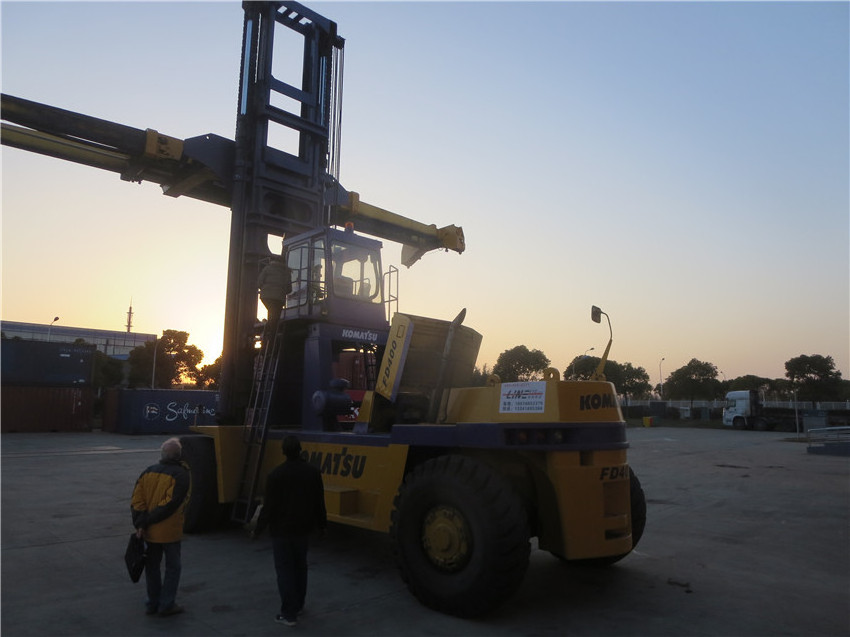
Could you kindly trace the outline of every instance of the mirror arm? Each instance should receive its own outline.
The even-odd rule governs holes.
[[[604,372],[604,369],[613,340],[613,333],[609,316],[597,306],[592,306],[592,320],[597,323],[601,322],[601,314],[606,317],[609,327],[609,341],[597,367],[593,375],[593,380],[600,381],[605,381],[606,379]]]

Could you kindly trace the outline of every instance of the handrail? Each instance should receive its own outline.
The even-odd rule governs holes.
[[[810,429],[807,433],[807,453],[831,455],[841,455],[846,456],[850,455],[850,426],[836,426],[832,427]]]
[[[809,445],[830,442],[850,442],[850,426],[836,426],[832,427],[809,429],[807,433],[807,437]]]

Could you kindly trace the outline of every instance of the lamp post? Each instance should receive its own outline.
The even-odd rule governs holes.
[[[575,377],[575,370],[574,361],[572,362],[570,366],[571,371],[570,374],[570,378],[574,379]],[[586,358],[589,351],[593,351],[596,347],[592,347],[588,349],[587,349],[581,358],[583,359]]]
[[[798,441],[800,438],[800,425],[798,409],[797,398],[797,393],[796,389],[793,389],[794,404],[795,422],[795,432],[796,430]]]
[[[662,357],[659,362],[659,398],[663,400],[663,381],[662,368],[661,364],[665,359],[665,357]]]
[[[588,352],[596,350],[595,349],[595,347],[590,347],[592,348],[587,349],[583,355],[582,358],[583,359],[588,357]]]
[[[47,335],[47,342],[50,342],[52,325],[59,320],[60,316],[55,316],[53,320],[49,325]]]
[[[154,339],[153,359],[151,381],[151,389],[155,389],[155,376],[156,360],[158,341],[156,335]]]

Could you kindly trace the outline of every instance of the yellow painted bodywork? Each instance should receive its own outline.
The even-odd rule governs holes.
[[[393,501],[397,490],[403,479],[408,450],[407,445],[369,446],[345,444],[343,433],[339,443],[315,443],[302,441],[302,446],[307,458],[322,470],[328,519],[332,521],[383,532],[389,532]],[[191,428],[197,433],[211,436],[215,442],[219,503],[232,503],[237,499],[244,458],[243,432],[241,427],[200,426]],[[262,496],[265,486],[265,478],[272,469],[285,460],[278,440],[269,440],[266,445],[258,485],[258,494]]]
[[[626,450],[544,451],[524,451],[518,448],[489,452],[486,457],[504,473],[520,474],[515,457],[518,453],[526,473],[533,483],[531,505],[537,512],[539,523],[538,536],[540,548],[572,560],[626,554],[632,547],[630,509],[630,481]],[[503,409],[504,386],[499,383],[486,387],[451,389],[443,405],[441,423],[479,423],[483,422],[529,424],[540,423],[548,429],[563,423],[567,426],[600,423],[621,423],[623,419],[612,384],[608,382],[562,381],[551,379],[529,384],[546,395],[540,411],[520,413]]]
[[[325,501],[329,521],[336,522],[383,532],[389,532],[391,513],[396,492],[403,479],[408,450],[408,445],[369,446],[345,444],[343,434],[339,443],[318,443],[302,441],[302,447],[309,461],[321,469],[325,490]],[[271,443],[267,445],[263,463],[263,475],[267,475],[274,467],[285,460],[279,445]]]
[[[377,381],[375,391],[390,401],[395,400],[405,359],[412,335],[412,318],[397,312],[393,318],[384,355],[382,359]]]
[[[632,547],[630,509],[630,482],[625,450],[578,452],[547,452],[543,461],[545,472],[553,489],[556,506],[545,512],[544,516],[557,516],[561,536],[541,533],[539,547],[570,559],[581,559],[626,554]],[[544,521],[550,526],[555,519]]]
[[[608,382],[546,380],[536,382],[545,384],[545,396],[544,409],[536,413],[507,412],[500,409],[502,394],[502,383],[487,387],[455,388],[448,392],[440,421],[450,423],[477,422],[517,422],[528,423],[532,422],[553,423],[622,422],[622,414],[617,401],[613,385]]]
[[[243,440],[243,431],[242,427],[226,426],[192,426],[191,430],[196,433],[207,435],[213,438],[214,444],[217,473],[218,497],[220,503],[232,503],[237,499],[244,459],[245,447]]]
[[[402,263],[407,267],[411,266],[430,250],[439,249],[452,250],[461,254],[465,249],[465,238],[462,228],[452,225],[438,228],[433,224],[428,225],[361,201],[357,192],[350,192],[347,202],[339,206],[340,217],[334,220],[337,225],[343,225],[347,222],[352,222],[357,229],[369,234],[397,241],[402,244]]]
[[[571,560],[626,554],[632,547],[630,511],[630,478],[625,449],[549,450],[524,449],[519,444],[490,449],[446,448],[446,452],[474,456],[496,468],[513,483],[536,518],[539,547]],[[322,470],[329,521],[384,532],[389,532],[394,499],[408,468],[408,445],[365,446],[345,444],[346,433],[340,433],[335,443],[301,441],[308,459]],[[567,382],[550,378],[532,387],[545,394],[540,412],[520,413],[503,410],[503,384],[497,383],[489,387],[457,388],[446,391],[438,424],[495,423],[515,424],[534,432],[534,423],[540,423],[542,430],[579,425],[592,427],[594,423],[622,423],[622,417],[611,382]],[[236,500],[243,461],[242,429],[238,427],[194,427],[194,431],[214,437],[220,502],[225,503]],[[261,495],[267,473],[284,460],[278,441],[270,440],[266,446],[258,487]],[[364,432],[373,415],[375,394],[367,391],[357,419]]]

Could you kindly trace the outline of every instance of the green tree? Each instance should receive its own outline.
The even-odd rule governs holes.
[[[471,386],[485,386],[488,377],[493,373],[486,363],[480,368],[475,366],[472,377],[471,382]]]
[[[501,382],[533,381],[542,378],[542,373],[549,365],[550,361],[541,350],[530,350],[524,345],[519,345],[500,354],[493,368],[493,373],[499,376]]]
[[[120,386],[123,381],[123,366],[121,361],[113,358],[95,348],[93,354],[93,387],[98,390],[110,388]],[[72,343],[75,345],[93,345],[82,338],[78,338]]]
[[[619,394],[633,398],[641,398],[648,397],[651,391],[651,385],[649,376],[645,369],[639,366],[635,368],[631,363],[628,362],[621,364],[614,363],[614,367],[616,374],[615,378],[608,377],[615,385]]]
[[[840,400],[842,393],[842,380],[840,371],[836,370],[833,358],[829,356],[815,355],[800,355],[785,362],[786,375],[796,392],[799,400],[821,401]]]
[[[726,391],[741,391],[746,390],[767,391],[771,386],[773,380],[753,375],[745,375],[733,379],[726,384]]]
[[[129,386],[134,387],[150,387],[152,378],[156,388],[169,388],[174,384],[181,382],[198,382],[200,373],[197,366],[203,358],[203,352],[198,347],[188,344],[189,332],[174,330],[165,330],[160,338],[155,341],[148,341],[144,345],[134,348],[129,355]],[[156,364],[156,373],[152,374],[154,360]]]
[[[600,360],[598,356],[580,355],[575,357],[567,367],[563,374],[564,380],[589,380],[591,379]]]
[[[606,379],[614,384],[618,394],[633,398],[640,398],[647,397],[652,389],[647,371],[641,367],[636,367],[628,362],[621,364],[610,359],[606,362],[605,371]],[[593,356],[582,355],[574,358],[564,373],[564,380],[591,380],[601,359]]]
[[[684,366],[672,372],[663,383],[665,398],[676,400],[690,400],[701,399],[710,400],[719,396],[722,391],[722,385],[717,378],[717,369],[715,365],[694,358]]]
[[[222,363],[222,356],[219,356],[213,363],[202,366],[199,370],[198,380],[196,384],[199,388],[213,390],[218,390],[221,375]]]
[[[104,389],[116,387],[122,385],[124,378],[124,371],[122,362],[101,352],[96,349],[94,357],[94,387]]]

